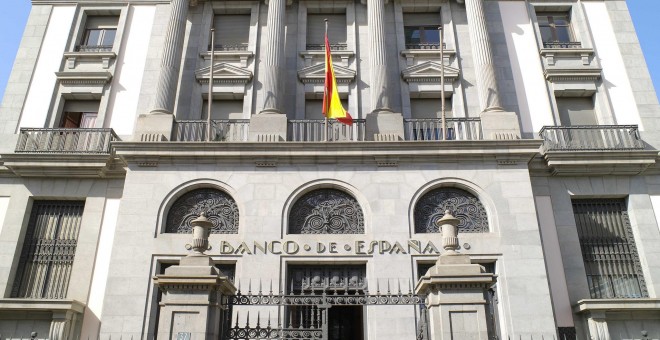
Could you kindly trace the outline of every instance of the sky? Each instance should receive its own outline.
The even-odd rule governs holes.
[[[31,2],[27,0],[3,0],[3,9],[0,13],[0,30],[3,34],[0,40],[0,98],[3,98],[5,89],[28,16]],[[660,13],[660,0],[628,0],[628,6],[651,74],[657,94],[660,87],[660,36],[658,26],[658,13]]]

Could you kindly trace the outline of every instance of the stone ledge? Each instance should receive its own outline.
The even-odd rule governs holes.
[[[83,313],[85,309],[85,304],[76,300],[33,299],[9,298],[0,299],[0,311],[44,311],[57,312],[72,311],[78,313]]]
[[[381,142],[332,142],[324,143],[298,142],[264,143],[249,142],[237,143],[224,142],[220,143],[192,142],[117,142],[113,143],[116,155],[128,164],[138,164],[145,160],[157,158],[160,164],[190,163],[196,161],[212,159],[218,161],[252,164],[259,159],[276,159],[278,166],[282,164],[299,164],[324,162],[328,163],[371,164],[377,167],[377,160],[385,158],[398,160],[399,164],[405,164],[410,162],[425,163],[442,161],[446,162],[467,161],[491,161],[496,164],[498,159],[505,155],[507,160],[516,160],[521,167],[539,153],[542,140],[492,140],[490,141],[423,141],[409,142],[403,141]]]
[[[124,164],[119,160],[108,154],[61,154],[55,153],[51,154],[39,153],[15,153],[0,155],[2,161],[4,166],[18,176],[23,177],[60,177],[93,178],[113,178],[125,176]]]
[[[564,176],[583,175],[587,174],[592,175],[635,175],[643,173],[648,168],[656,164],[658,154],[658,150],[635,150],[627,151],[606,150],[602,151],[546,151],[543,157],[547,166],[550,168],[552,175]]]
[[[573,311],[576,313],[599,312],[618,311],[624,312],[639,311],[660,311],[660,299],[644,298],[639,299],[586,299],[580,300],[577,304],[573,306]]]

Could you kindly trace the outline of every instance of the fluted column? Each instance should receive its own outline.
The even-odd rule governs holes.
[[[371,108],[375,111],[389,110],[389,92],[387,86],[388,77],[387,58],[387,52],[385,39],[384,12],[385,0],[367,0],[370,48],[371,88]]]
[[[285,16],[286,0],[267,0],[268,4],[268,14],[267,21],[268,35],[265,41],[266,47],[262,70],[262,81],[263,89],[262,102],[259,107],[262,113],[281,113],[281,102],[284,92],[284,86],[282,74],[284,71],[285,58],[284,57],[285,33]]]
[[[473,52],[473,56],[477,81],[477,85],[479,96],[481,109],[485,112],[490,111],[502,111],[501,105],[493,61],[490,39],[488,34],[486,18],[484,12],[483,0],[464,0],[466,7],[470,38]]]
[[[173,113],[182,52],[187,15],[189,4],[189,0],[171,0],[171,12],[166,34],[161,62],[161,68],[158,82],[154,109],[151,113]]]

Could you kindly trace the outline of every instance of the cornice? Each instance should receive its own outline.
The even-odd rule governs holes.
[[[488,141],[453,141],[439,142],[427,141],[409,142],[405,141],[395,142],[295,142],[265,143],[251,142],[241,143],[219,142],[214,143],[198,142],[113,142],[113,147],[117,156],[129,165],[147,166],[154,167],[160,164],[188,164],[213,161],[224,164],[231,163],[259,165],[264,164],[275,166],[286,164],[366,164],[396,166],[400,164],[416,163],[470,161],[491,161],[499,166],[511,166],[524,165],[540,152],[541,140],[492,140]]]

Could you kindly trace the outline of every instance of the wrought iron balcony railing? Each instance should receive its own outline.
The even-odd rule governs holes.
[[[315,142],[326,141],[326,129],[325,120],[303,119],[298,120],[289,120],[289,140],[294,141]],[[362,119],[354,119],[352,127],[332,119],[328,120],[327,131],[327,141],[365,141],[366,120]]]
[[[565,49],[577,48],[581,48],[582,46],[581,42],[568,42],[556,41],[552,41],[550,42],[543,42],[543,46],[544,48]]]
[[[544,147],[546,151],[595,151],[618,150],[641,150],[645,148],[645,144],[640,137],[637,125],[597,125],[595,126],[547,126],[542,129],[539,134],[544,141]]]
[[[440,118],[429,118],[425,119],[404,119],[404,125],[406,136],[406,140],[417,141],[438,141],[443,140],[442,121]],[[482,140],[483,137],[480,118],[447,118],[446,123],[447,129],[446,140]]]
[[[406,45],[406,49],[411,50],[440,50],[440,43],[407,43]],[[446,44],[443,44],[443,46],[446,50]]]
[[[113,45],[79,45],[75,47],[75,51],[78,52],[96,52],[94,53],[103,52],[111,52],[113,47]]]
[[[109,154],[111,151],[110,146],[111,142],[120,140],[112,129],[106,128],[21,128],[20,133],[15,152],[18,153],[62,153],[85,154]]]
[[[214,50],[217,51],[247,51],[248,49],[248,43],[240,43],[236,44],[215,44],[214,46]],[[211,44],[208,45],[208,49],[210,52],[211,48]]]
[[[249,119],[232,119],[228,120],[211,120],[211,136],[210,141],[219,142],[244,142],[248,140],[249,124]],[[175,141],[194,142],[207,141],[207,121],[201,120],[183,120],[176,122],[176,130]]]
[[[333,51],[345,51],[349,48],[348,47],[346,43],[337,43],[333,44],[330,44],[330,49]],[[325,44],[307,44],[306,46],[306,50],[311,51],[321,51],[325,50]]]

